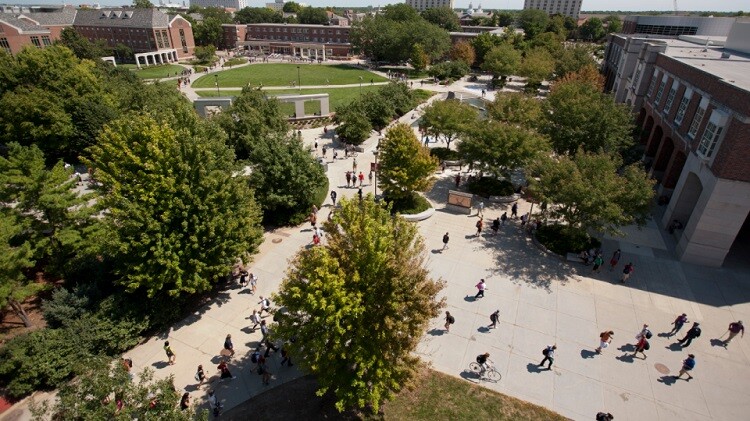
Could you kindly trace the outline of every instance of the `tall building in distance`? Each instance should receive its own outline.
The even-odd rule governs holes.
[[[568,16],[574,19],[578,19],[581,10],[582,0],[525,0],[523,10],[534,9],[541,10],[550,15],[556,14],[560,14],[564,16]]]
[[[222,8],[229,9],[239,10],[244,8],[250,6],[248,0],[190,0],[190,5],[193,6],[193,5],[203,7],[218,7]]]
[[[454,0],[406,0],[405,3],[420,12],[425,10],[429,8],[433,8],[446,7],[453,9],[454,7]]]

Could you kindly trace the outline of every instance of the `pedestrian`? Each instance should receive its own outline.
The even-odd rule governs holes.
[[[499,310],[497,310],[491,314],[490,316],[491,324],[487,327],[490,328],[496,328],[497,323],[499,319]]]
[[[601,267],[602,266],[604,262],[602,257],[599,253],[594,260],[594,265],[592,269],[592,271],[596,273],[600,273]]]
[[[450,233],[446,232],[443,237],[442,239],[443,245],[443,249],[442,247],[441,251],[447,249],[448,247],[449,238],[449,234]]]
[[[447,333],[448,332],[450,331],[450,325],[454,324],[455,322],[455,318],[451,315],[449,311],[446,311],[445,324],[444,326]]]
[[[316,227],[315,229],[315,233],[318,237],[322,239],[323,235],[323,231],[322,231],[321,227]]]
[[[682,344],[682,348],[687,347],[691,344],[692,340],[700,336],[701,334],[701,330],[698,322],[694,322],[691,328],[683,339],[678,340],[678,343]]]
[[[266,348],[264,355],[267,359],[270,355],[271,350],[275,351],[273,352],[278,352],[279,348],[274,344],[268,336],[266,336],[264,341],[263,344]]]
[[[229,357],[230,357],[234,356],[235,352],[233,347],[233,343],[231,339],[231,334],[228,334],[225,339],[224,345],[224,349],[228,351],[229,351]]]
[[[281,350],[281,354],[282,358],[281,363],[282,367],[285,363],[288,363],[289,368],[290,367],[294,365],[292,361],[287,348],[286,344],[282,346]]]
[[[681,378],[683,374],[687,374],[688,378],[685,380],[688,381],[694,378],[688,373],[695,368],[696,363],[694,354],[689,354],[687,359],[683,360],[683,364],[678,376],[672,376],[676,379]]]
[[[500,218],[502,225],[505,226],[505,224],[508,218],[507,213],[508,212],[503,212],[502,216]]]
[[[312,243],[315,247],[316,246],[320,244],[320,238],[317,233],[314,233],[313,236]]]
[[[730,323],[728,329],[729,335],[727,339],[722,343],[725,348],[737,334],[741,333],[741,338],[745,337],[744,336],[744,328],[742,320],[736,322]]]
[[[621,257],[621,250],[617,249],[614,253],[610,261],[610,271],[613,271],[614,269],[617,265]]]
[[[356,173],[357,169],[357,160],[355,156],[353,159],[352,165],[352,169],[353,173]]]
[[[333,154],[333,158],[334,162],[336,160],[338,156],[338,152],[334,149]]]
[[[373,171],[370,171],[368,174],[368,185],[372,185],[373,181],[373,177],[374,177]]]
[[[346,174],[347,187],[349,187],[351,182],[352,176],[351,172],[349,171],[347,171]]]
[[[361,187],[359,188],[357,193],[360,201],[361,202],[363,198],[363,192]]]
[[[334,190],[332,190],[330,194],[330,197],[332,201],[333,206],[335,207],[336,206],[337,192]]]
[[[270,300],[267,298],[262,297],[264,296],[260,296],[260,301],[257,303],[261,305],[261,307],[259,311],[259,316],[263,316],[262,315],[264,311],[269,314],[270,314]]]
[[[362,171],[360,171],[358,176],[360,188],[363,184],[364,178],[364,175]]]
[[[314,146],[314,147],[317,152],[318,145],[318,141],[319,140],[315,139]]]
[[[483,201],[480,201],[477,208],[477,215],[481,217],[483,217],[484,204]]]
[[[319,210],[315,204],[313,204],[311,210],[311,211],[313,214],[317,214],[318,210]]]
[[[269,331],[265,320],[262,320],[260,324],[260,328],[262,336],[261,342],[263,342],[267,339]]]
[[[253,296],[256,291],[257,287],[258,278],[255,274],[251,273],[250,273],[249,277],[249,281],[251,293]]]
[[[460,173],[455,176],[455,184],[456,188],[459,188],[460,183],[461,179]]]
[[[649,328],[648,324],[643,324],[642,330],[637,334],[635,338],[638,339],[643,338],[641,337],[646,337],[646,339],[651,339],[652,335],[652,333],[649,329]]]
[[[236,379],[236,376],[233,376],[230,371],[227,364],[226,360],[223,360],[217,367],[217,369],[221,372],[220,379]]]
[[[245,287],[247,285],[248,281],[248,273],[245,269],[240,272],[240,276],[239,283],[241,287]]]
[[[595,421],[611,421],[615,418],[614,417],[611,413],[600,412],[596,414],[596,416]]]
[[[515,203],[512,205],[511,212],[511,218],[516,219],[518,215],[517,216],[518,208],[517,203]]]
[[[250,329],[254,332],[255,331],[257,326],[261,324],[261,319],[260,315],[257,310],[253,310],[253,312],[249,318],[253,325]]]
[[[521,221],[521,226],[524,227],[528,221],[528,212],[527,214],[523,214],[520,219]]]
[[[202,385],[206,378],[204,370],[202,366],[203,365],[198,365],[197,371],[195,375],[195,379],[199,382],[199,386]]]
[[[269,370],[266,361],[266,357],[260,356],[258,363],[258,374],[262,376],[262,383],[265,385],[269,385],[270,381],[271,374]]]
[[[480,279],[479,283],[475,286],[478,290],[478,291],[474,298],[475,300],[479,298],[483,298],[486,287],[485,281],[484,279]]]
[[[623,272],[623,274],[621,279],[621,283],[625,283],[631,275],[634,270],[634,266],[632,262],[630,262],[624,267]]]
[[[322,149],[322,155],[324,159],[326,156],[327,151],[327,147],[325,146],[323,146]]]
[[[492,226],[491,227],[493,231],[494,235],[497,235],[498,231],[500,227],[500,218],[498,217],[492,222]]]
[[[317,220],[317,216],[315,213],[311,213],[309,217],[310,222],[312,227],[314,228],[316,226]]]
[[[603,350],[607,348],[611,342],[614,332],[612,331],[605,331],[601,333],[600,334],[600,345],[595,350],[597,354],[601,354]]]
[[[552,365],[554,361],[554,354],[556,349],[556,345],[550,345],[552,346],[547,346],[542,352],[544,356],[544,358],[538,366],[541,367],[543,366],[545,362],[549,362],[547,369],[550,370]]]
[[[174,365],[176,359],[176,355],[175,354],[171,348],[169,341],[166,341],[163,347],[168,359],[168,364],[170,365]]]
[[[477,229],[476,235],[478,238],[481,234],[481,233],[483,226],[483,220],[480,218],[476,223],[475,225]]]
[[[650,349],[650,345],[646,336],[644,336],[646,335],[640,336],[639,340],[636,345],[636,348],[634,352],[633,357],[635,357],[639,352],[644,355],[643,356],[645,360],[647,357],[644,351]]]
[[[209,405],[212,410],[215,417],[218,417],[223,406],[216,396],[214,392],[212,390],[208,392],[208,397],[207,402],[208,400]]]
[[[688,322],[687,317],[688,316],[684,313],[680,315],[679,315],[672,324],[674,326],[671,331],[667,334],[667,338],[672,336],[680,331],[684,324]]]
[[[180,408],[181,410],[185,410],[189,408],[190,406],[190,397],[188,392],[185,392],[182,396],[181,400],[180,401]]]

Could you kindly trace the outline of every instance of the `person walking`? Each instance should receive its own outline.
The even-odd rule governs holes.
[[[742,320],[736,322],[730,323],[728,329],[729,335],[727,339],[723,341],[723,346],[726,347],[732,340],[736,335],[741,333],[741,338],[745,337],[744,336],[744,328]]]
[[[613,271],[614,269],[617,265],[621,257],[621,250],[617,249],[614,253],[610,261],[610,271]]]
[[[694,354],[689,354],[687,358],[683,362],[681,370],[679,372],[678,376],[673,376],[673,378],[677,379],[681,378],[685,373],[689,377],[685,380],[688,381],[694,378],[688,373],[695,368],[696,363]]]
[[[217,366],[217,369],[221,372],[220,379],[222,379],[220,380],[232,378],[230,379],[236,379],[236,376],[233,376],[230,371],[228,367],[227,362],[228,361],[224,360]]]
[[[461,179],[460,173],[456,175],[454,179],[455,181],[455,187],[458,188],[459,188]]]
[[[269,385],[270,383],[271,374],[268,368],[267,362],[266,361],[266,357],[261,356],[258,361],[258,372],[262,377],[262,381],[263,385]]]
[[[543,366],[545,362],[549,362],[547,369],[547,370],[551,370],[554,360],[554,356],[556,349],[556,345],[550,345],[552,346],[547,346],[542,352],[544,356],[544,359],[538,364],[539,368]]]
[[[442,239],[443,245],[443,249],[442,247],[441,251],[447,249],[448,247],[449,238],[449,234],[450,233],[446,232],[443,237]]]
[[[373,183],[373,179],[374,175],[373,171],[370,171],[368,174],[368,185],[372,185]]]
[[[357,192],[360,203],[363,199],[363,191],[361,187],[359,187],[358,192]]]
[[[257,310],[253,310],[252,314],[249,318],[253,325],[250,329],[254,332],[259,324],[261,324],[261,318]]]
[[[176,356],[171,347],[169,341],[165,341],[163,348],[165,352],[168,359],[168,364],[170,365],[174,365],[176,358]]]
[[[630,262],[624,267],[623,272],[623,274],[621,279],[621,283],[625,283],[629,278],[630,277],[634,270],[634,266],[632,262]]]
[[[446,311],[445,323],[444,327],[445,327],[446,332],[450,332],[450,325],[454,324],[455,322],[455,318],[451,315],[449,311]]]
[[[350,171],[346,171],[346,175],[347,187],[350,187],[351,182],[352,178],[352,175]]]
[[[483,217],[484,205],[483,201],[480,201],[477,208],[477,214],[479,217]]]
[[[611,331],[605,331],[601,333],[600,334],[600,343],[599,347],[595,350],[597,354],[601,354],[603,350],[607,348],[611,342],[614,332],[610,330]]]
[[[508,218],[507,213],[507,212],[503,212],[502,216],[500,217],[501,223],[504,227]]]
[[[518,207],[517,203],[514,203],[511,209],[511,218],[516,219],[518,216]]]
[[[353,173],[356,173],[357,169],[357,161],[356,157],[353,158],[352,169]]]
[[[684,312],[683,314],[679,315],[672,323],[674,326],[671,331],[667,334],[667,337],[670,337],[674,335],[680,331],[684,324],[688,322],[688,320],[687,316]]]
[[[500,227],[500,219],[499,217],[492,221],[491,229],[493,230],[493,235],[497,235],[498,231]]]
[[[592,272],[599,273],[604,262],[602,257],[600,253],[595,257],[594,261],[594,265],[592,269]]]
[[[250,292],[253,296],[257,290],[257,286],[258,278],[255,274],[251,273],[250,272],[249,278]]]
[[[639,337],[639,339],[636,345],[636,348],[632,356],[635,357],[639,352],[643,355],[643,359],[644,359],[648,358],[647,357],[644,351],[650,349],[650,345],[646,336],[644,335]]]
[[[212,390],[208,392],[208,397],[207,401],[215,417],[219,417],[221,410],[224,407],[216,396],[213,390]]]
[[[282,359],[280,365],[283,365],[282,366],[286,364],[290,367],[294,365],[289,354],[286,344],[283,344],[281,349],[281,353]]]
[[[684,338],[676,341],[681,344],[683,348],[687,347],[691,344],[692,340],[698,338],[701,334],[701,330],[698,322],[694,322],[693,325]]]
[[[224,345],[224,349],[228,351],[229,351],[229,357],[233,357],[235,353],[233,345],[231,338],[231,334],[228,334],[225,339]]]
[[[477,229],[476,235],[478,238],[481,234],[481,233],[483,226],[483,220],[480,218],[476,223],[475,225]]]
[[[335,207],[336,205],[337,192],[334,190],[332,190],[330,194],[330,197],[332,201],[333,206]]]
[[[189,408],[190,406],[190,397],[188,392],[185,392],[182,396],[181,400],[180,401],[180,408],[181,410],[185,410]]]
[[[262,336],[261,342],[265,342],[268,336],[269,330],[265,320],[262,320],[260,324],[260,329]]]
[[[278,352],[279,348],[274,344],[268,336],[266,336],[263,343],[265,345],[266,349],[264,355],[267,359],[270,355],[270,353],[273,349],[274,352]]]
[[[478,291],[474,298],[475,300],[479,298],[483,298],[486,287],[485,281],[484,279],[480,279],[479,283],[475,286],[478,290]]]
[[[497,310],[491,314],[490,317],[491,324],[487,327],[490,328],[496,328],[496,326],[499,320],[499,310]]]
[[[647,324],[643,324],[642,330],[637,334],[635,338],[639,340],[643,337],[647,339],[651,339],[652,335],[652,332],[648,329],[649,325]]]
[[[204,370],[202,366],[203,365],[198,365],[198,367],[195,375],[195,379],[199,382],[199,386],[202,385],[206,378]]]
[[[259,316],[263,316],[262,315],[264,311],[269,314],[270,314],[270,300],[261,296],[260,297],[260,301],[257,303],[261,305],[261,307],[258,313]]]
[[[364,179],[364,175],[362,171],[360,171],[358,175],[359,183],[360,188],[363,184]]]

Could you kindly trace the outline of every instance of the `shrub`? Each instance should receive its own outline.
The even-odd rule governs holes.
[[[226,67],[230,67],[243,64],[247,62],[247,59],[240,57],[236,57],[228,60],[224,62],[224,66]]]
[[[564,256],[569,252],[578,252],[592,248],[597,248],[601,246],[601,242],[598,240],[589,236],[586,232],[578,228],[567,225],[553,224],[555,225],[544,225],[537,230],[536,235],[537,240],[548,249],[556,254]]]
[[[511,182],[507,180],[503,180],[491,177],[483,177],[481,178],[475,178],[467,183],[467,187],[468,191],[476,195],[489,198],[491,196],[511,196],[515,191]]]
[[[459,160],[460,156],[457,151],[442,147],[439,147],[430,149],[430,154],[435,157],[442,161],[450,160],[451,161]]]
[[[198,74],[198,73],[202,73],[206,71],[207,67],[205,66],[195,65],[197,66],[193,66],[194,70],[194,72]]]
[[[393,214],[406,214],[408,215],[420,213],[430,208],[431,204],[423,197],[417,193],[413,192],[410,195],[396,199],[384,197],[385,201],[392,205],[391,212]]]
[[[315,191],[312,192],[313,200],[313,204],[320,209],[328,194],[329,182],[328,178],[325,178],[325,182],[317,187]],[[303,210],[299,210],[293,215],[289,217],[287,225],[298,225],[304,222],[308,217],[310,213],[310,209]]]
[[[64,288],[59,288],[53,292],[50,300],[43,300],[42,307],[44,317],[49,327],[53,328],[60,327],[66,324],[70,321],[80,318],[86,310],[90,300],[85,296],[80,296]]]

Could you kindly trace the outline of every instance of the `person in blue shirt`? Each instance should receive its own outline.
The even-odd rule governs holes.
[[[688,381],[693,378],[693,377],[688,373],[694,369],[696,363],[694,354],[689,354],[687,359],[683,360],[683,365],[680,371],[678,376],[672,376],[677,379],[681,378],[683,374],[687,374],[688,378],[686,380]]]

